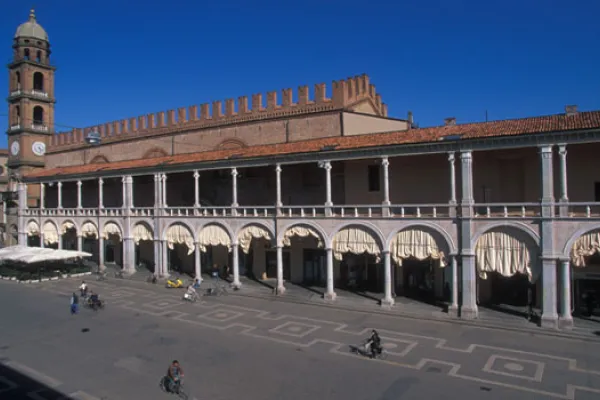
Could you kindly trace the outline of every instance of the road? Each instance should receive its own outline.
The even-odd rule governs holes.
[[[69,295],[78,285],[78,280],[62,280],[28,285],[0,281],[0,301],[3,305],[3,321],[0,336],[0,398],[38,400],[66,398],[89,400],[173,399],[158,388],[158,382],[172,359],[179,359],[185,370],[185,383],[192,399],[321,400],[371,400],[454,399],[458,397],[495,400],[510,397],[536,399],[597,399],[600,395],[600,343],[489,329],[482,329],[441,322],[422,321],[236,296],[208,297],[195,304],[180,301],[182,292],[142,283],[117,280],[89,283],[92,289],[99,292],[107,303],[106,309],[98,312],[83,310],[73,317],[69,312]],[[383,361],[369,360],[348,352],[348,345],[360,342],[373,327],[379,330],[389,357]]]

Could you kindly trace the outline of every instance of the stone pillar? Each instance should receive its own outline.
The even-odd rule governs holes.
[[[231,286],[235,289],[239,289],[242,286],[240,281],[239,266],[239,246],[237,242],[233,242],[231,247],[232,251],[233,271],[233,281]]]
[[[233,168],[231,169],[232,183],[232,203],[231,208],[235,208],[239,206],[238,202],[237,189],[237,179],[238,173],[237,168]]]
[[[325,206],[327,207],[331,207],[333,206],[332,199],[332,187],[331,174],[332,166],[330,162],[326,161],[324,164],[324,168],[326,172],[326,199]]]
[[[383,251],[384,263],[384,297],[381,301],[381,307],[390,307],[394,305],[394,300],[392,296],[392,281],[391,277],[392,273],[391,268],[391,256],[389,250]]]
[[[560,260],[561,276],[561,313],[559,319],[559,324],[561,328],[571,329],[573,326],[573,321],[571,311],[572,307],[571,300],[571,268],[569,260]]]
[[[389,160],[387,156],[383,157],[381,162],[383,173],[383,187],[382,216],[390,216],[390,210],[389,206],[391,206],[389,188],[390,190],[389,181]]]
[[[44,237],[43,231],[40,231],[40,235],[39,233],[40,239],[40,246],[41,248],[45,248]]]
[[[199,279],[200,281],[202,280],[201,275],[201,253],[200,244],[197,242],[195,242],[194,260],[195,272],[195,278]]]
[[[448,152],[448,160],[450,168],[450,189],[449,212],[449,216],[456,217],[456,207],[457,203],[456,188],[456,179],[455,156],[455,152]]]
[[[154,274],[157,278],[162,276],[162,264],[161,251],[160,240],[155,233],[154,238],[153,244],[154,256],[154,263],[155,265],[154,270]]]
[[[45,185],[46,184],[42,183],[40,185],[40,209],[42,209],[42,211],[45,207]]]
[[[196,208],[200,208],[200,194],[199,181],[200,175],[199,173],[196,169],[193,176],[194,178],[194,199],[195,197],[194,206]]]
[[[472,222],[474,201],[473,192],[472,157],[472,152],[467,150],[461,152],[461,181],[462,185],[460,231],[461,254],[462,268],[462,303],[460,311],[461,318],[468,319],[475,319],[478,317],[477,296],[477,279],[475,263],[475,253],[471,244],[472,234]]]
[[[161,204],[162,208],[166,208],[168,207],[167,198],[167,175],[163,173],[161,179],[161,184],[162,182],[161,189],[161,195],[162,193]]]
[[[276,203],[277,215],[281,215],[281,207],[283,206],[282,201],[281,175],[282,169],[280,164],[277,164],[275,169],[276,175]]]
[[[80,180],[78,180],[76,184],[77,186],[77,208],[80,209],[82,208],[82,181]]]
[[[559,213],[560,217],[567,217],[569,212],[568,208],[568,204],[569,200],[568,198],[567,159],[567,154],[566,145],[562,144],[559,147],[560,173],[559,175],[560,183]]]
[[[58,192],[58,208],[60,209],[64,208],[62,206],[62,182],[59,181],[57,184]]]
[[[128,204],[127,195],[127,178],[128,177],[124,176],[122,178],[122,209],[126,209]]]
[[[277,262],[277,279],[276,294],[281,295],[285,293],[284,281],[283,276],[283,247],[279,243],[276,248]]]
[[[555,206],[554,205],[554,192],[553,151],[552,146],[540,146],[541,180],[541,243],[542,285],[543,295],[541,324],[543,327],[558,328],[557,297],[557,264],[554,249],[554,231],[553,222]]]
[[[99,249],[98,248],[99,254],[99,258],[98,262],[99,270],[102,270],[101,271],[105,269],[104,262],[105,256],[105,252],[104,239],[102,235],[102,231],[101,233],[100,231],[98,239],[98,243]]]
[[[452,278],[451,299],[451,303],[448,309],[448,314],[457,318],[459,309],[458,302],[458,290],[459,286],[458,281],[458,264],[456,255],[451,255],[451,270]]]
[[[79,251],[83,251],[83,237],[78,231],[77,236],[77,250]]]
[[[168,244],[167,240],[161,240],[161,246],[162,266],[163,266],[162,271],[162,276],[167,277],[171,276],[170,275],[169,266],[168,245]]]
[[[133,176],[128,176],[127,179],[128,190],[127,194],[128,198],[128,208],[133,210],[134,206],[134,180]]]
[[[27,184],[20,182],[17,187],[18,191],[18,227],[17,225],[18,244],[22,246],[27,246],[27,235],[25,223],[25,219],[24,212],[28,207],[28,197]],[[40,230],[43,230],[43,226],[40,226]]]
[[[327,276],[326,277],[327,285],[326,292],[324,295],[325,300],[332,301],[336,299],[336,295],[334,285],[333,251],[332,248],[326,248],[326,272]]]
[[[98,183],[98,203],[99,209],[103,209],[104,208],[103,199],[103,186],[104,182],[102,178],[99,178]]]

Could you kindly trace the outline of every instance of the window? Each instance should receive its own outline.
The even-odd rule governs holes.
[[[600,182],[595,182],[594,185],[595,198],[594,199],[595,202],[600,202]]]
[[[380,191],[380,166],[378,165],[372,165],[368,166],[368,185],[369,189],[367,189],[371,192],[375,192]]]

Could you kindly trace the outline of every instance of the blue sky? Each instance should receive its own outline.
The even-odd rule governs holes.
[[[56,129],[61,131],[179,107],[302,85],[330,81],[367,72],[388,106],[390,116],[404,118],[410,109],[421,126],[440,125],[445,117],[455,116],[459,122],[484,120],[486,109],[491,120],[560,113],[566,104],[577,104],[583,110],[600,109],[600,53],[597,48],[600,41],[600,2],[592,0],[561,1],[555,0],[486,1],[434,0],[409,1],[349,0],[260,1],[224,0],[217,2],[178,0],[83,2],[79,0],[35,1],[38,20],[48,32],[53,49],[53,62],[58,68],[56,75]],[[6,62],[10,62],[12,39],[16,27],[27,19],[30,2],[5,0],[0,15],[0,51]],[[0,113],[0,126],[8,125],[5,106]],[[6,78],[0,80],[0,93],[8,93]],[[4,134],[0,146],[6,146]]]

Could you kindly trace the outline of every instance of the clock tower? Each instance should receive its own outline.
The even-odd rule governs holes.
[[[56,68],[50,64],[50,45],[46,31],[37,22],[34,10],[30,10],[29,19],[17,28],[13,41],[13,58],[8,66],[9,74],[9,83],[8,106],[9,122],[7,131],[9,154],[7,165],[13,180],[18,180],[25,173],[31,170],[44,167],[45,153],[51,137],[54,133],[54,73]],[[29,194],[37,197],[33,192]]]

